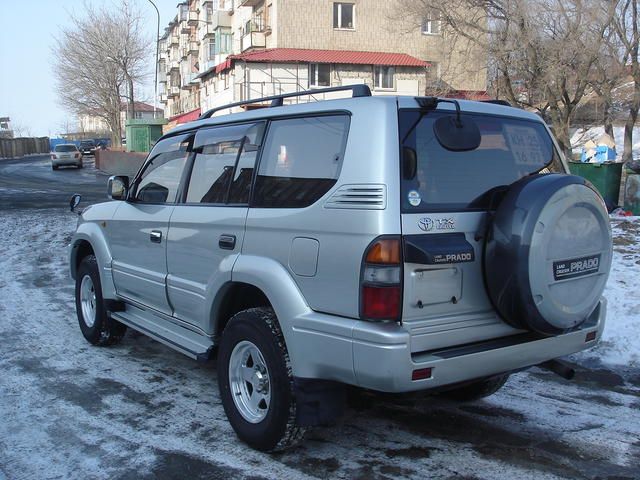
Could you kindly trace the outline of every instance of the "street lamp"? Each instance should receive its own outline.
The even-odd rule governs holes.
[[[148,0],[153,6],[156,11],[157,15],[157,25],[156,48],[155,73],[154,92],[154,119],[156,118],[157,110],[157,98],[158,94],[157,90],[158,86],[158,71],[159,49],[159,42],[160,36],[159,38],[160,26],[160,16],[159,11],[156,5],[152,0]]]

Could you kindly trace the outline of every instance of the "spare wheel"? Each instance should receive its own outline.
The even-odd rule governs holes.
[[[602,198],[585,179],[573,175],[547,174],[526,177],[511,185],[488,228],[484,254],[484,271],[487,290],[491,300],[503,320],[514,327],[528,329],[547,335],[555,335],[579,326],[594,312],[604,289],[611,266],[612,252],[611,230],[608,215]]]

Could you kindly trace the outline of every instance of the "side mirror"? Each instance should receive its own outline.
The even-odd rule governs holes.
[[[128,193],[129,184],[129,180],[127,176],[111,176],[108,180],[107,190],[107,195],[109,199],[116,200],[126,200]]]
[[[74,212],[75,208],[78,206],[81,201],[81,195],[76,193],[71,196],[69,203],[70,208],[71,212]]]
[[[410,180],[414,179],[417,173],[417,155],[415,150],[409,147],[403,147],[402,152],[402,175],[404,180]]]

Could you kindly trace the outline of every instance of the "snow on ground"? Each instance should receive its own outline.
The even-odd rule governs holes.
[[[596,126],[598,127],[582,128],[577,129],[571,138],[570,142],[575,153],[582,153],[582,147],[588,140],[597,140],[600,136],[604,134],[604,126]],[[616,146],[616,151],[618,159],[620,159],[624,150],[624,126],[616,126],[613,127],[614,131],[614,139]],[[637,125],[633,131],[633,152],[634,158],[640,158],[640,126]]]
[[[142,335],[129,331],[120,346],[99,349],[86,344],[78,329],[71,282],[67,272],[66,246],[77,221],[71,213],[53,210],[0,211],[0,480],[6,479],[207,478],[297,478],[386,479],[396,478],[471,479],[553,479],[640,478],[640,384],[638,306],[639,219],[613,219],[615,239],[614,265],[607,290],[610,299],[609,318],[603,342],[593,350],[572,356],[579,373],[571,383],[538,368],[514,374],[501,391],[484,401],[460,405],[422,394],[393,396],[363,392],[352,393],[346,416],[336,426],[311,430],[302,446],[287,453],[268,455],[253,451],[238,441],[226,419],[217,391],[215,362],[199,364]],[[581,366],[589,362],[597,366],[589,371]]]
[[[612,223],[614,239],[614,254],[611,274],[604,294],[608,300],[607,322],[601,343],[596,348],[582,354],[582,355],[599,357],[603,363],[612,365],[633,366],[640,367],[640,217],[628,217],[626,218],[612,218]]]

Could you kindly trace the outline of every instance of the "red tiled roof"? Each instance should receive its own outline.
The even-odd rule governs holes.
[[[201,109],[197,107],[197,109],[181,114],[169,118],[169,122],[175,122],[179,124],[187,123],[192,121],[197,120],[201,113]]]
[[[466,90],[455,90],[444,96],[447,98],[452,98],[472,100],[480,101],[483,100],[491,100],[492,98],[486,91]]]
[[[285,63],[296,62],[323,63],[348,64],[362,64],[371,65],[394,66],[425,67],[428,63],[406,54],[396,53],[354,51],[340,50],[319,50],[284,48],[274,48],[231,56],[230,58],[250,62],[281,62]]]
[[[235,55],[231,55],[223,62],[202,73],[197,77],[203,77],[215,72],[217,74],[232,67],[233,61],[241,61],[263,63],[314,63],[355,64],[389,66],[428,67],[429,63],[406,54],[396,53],[337,50],[324,50],[281,48],[274,48]]]
[[[135,111],[146,112],[153,112],[154,108],[153,106],[143,102],[135,101],[134,100],[134,105]],[[122,102],[121,105],[121,111],[126,111],[128,108],[128,103],[126,102]],[[155,110],[158,112],[162,112],[162,109],[158,108]]]

